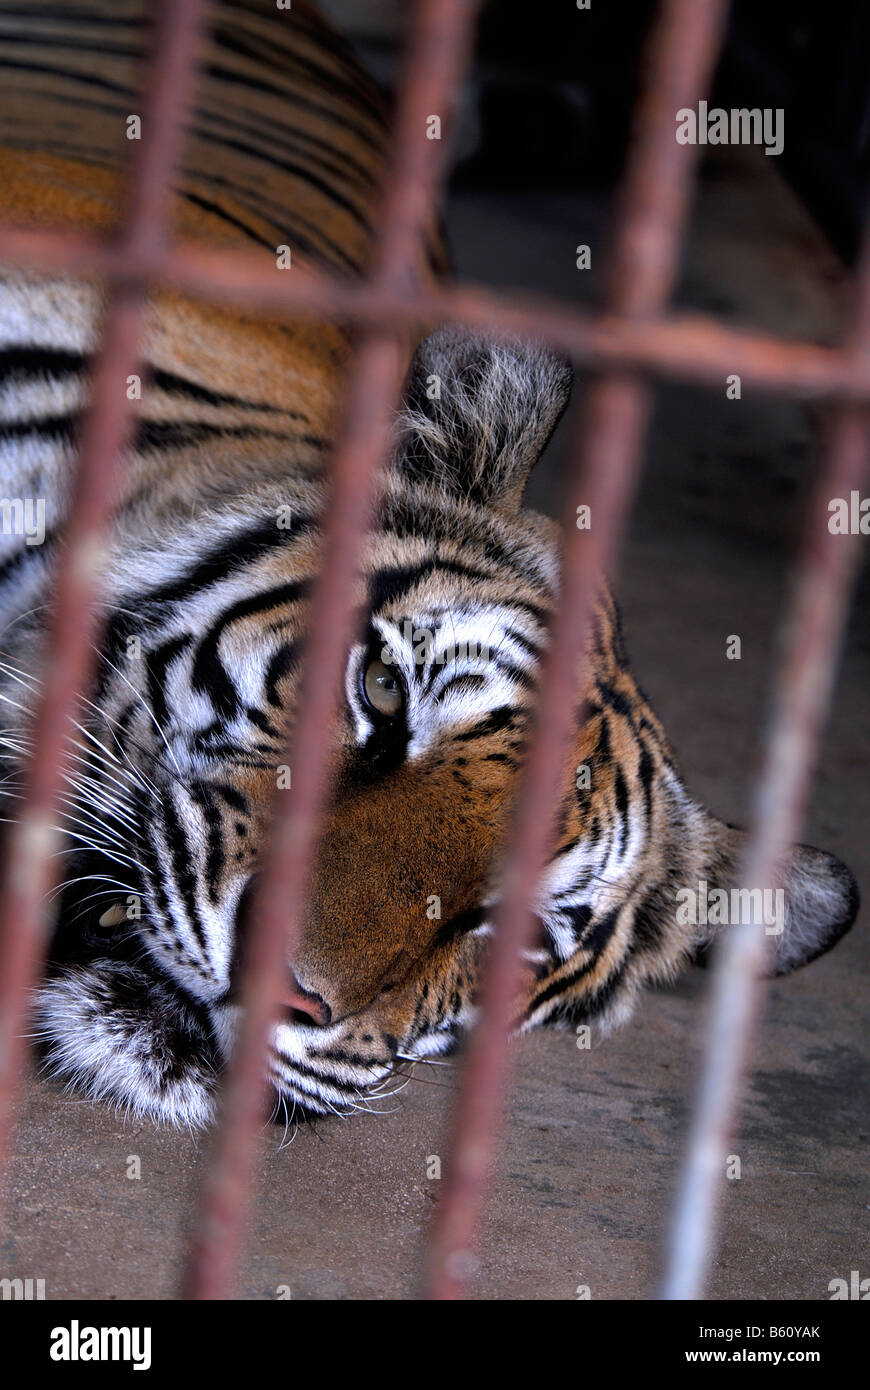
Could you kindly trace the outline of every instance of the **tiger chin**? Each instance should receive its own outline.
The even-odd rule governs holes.
[[[409,374],[385,487],[365,545],[356,601],[362,620],[345,669],[335,777],[302,945],[286,977],[287,1008],[273,1035],[269,1066],[278,1112],[328,1113],[363,1108],[408,1060],[449,1052],[472,1020],[498,894],[497,863],[535,709],[535,682],[559,585],[556,526],[522,505],[523,485],[567,405],[572,372],[535,343],[501,342],[444,327],[422,341]],[[65,901],[53,970],[35,1004],[49,1068],[91,1094],[135,1113],[191,1126],[209,1123],[237,1019],[236,987],[288,719],[298,693],[300,644],[318,552],[322,486],[306,475],[297,484],[290,529],[273,524],[289,483],[258,485],[222,519],[219,563],[210,532],[194,516],[153,541],[164,562],[146,586],[117,552],[110,566],[111,604],[101,684],[78,749],[68,797],[92,825]],[[670,980],[721,931],[680,908],[687,889],[733,889],[744,836],[700,807],[683,785],[664,732],[629,670],[613,598],[603,587],[589,644],[586,686],[577,691],[576,735],[560,793],[557,842],[538,891],[539,942],[528,958],[516,1029],[585,1022],[602,1032],[626,1019],[642,986]],[[773,969],[785,974],[827,950],[851,925],[859,901],[852,873],[831,855],[800,845],[792,853]],[[437,400],[429,397],[433,374],[442,382]]]

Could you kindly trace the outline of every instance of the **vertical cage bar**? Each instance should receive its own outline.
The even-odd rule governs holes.
[[[866,408],[841,406],[831,415],[825,459],[807,509],[791,604],[781,632],[783,655],[775,689],[774,710],[754,800],[751,836],[738,882],[748,888],[771,888],[780,879],[783,857],[800,831],[823,725],[830,700],[860,536],[830,534],[828,501],[860,489],[868,469],[868,417]],[[737,925],[726,935],[713,983],[712,1013],[698,1093],[668,1246],[668,1257],[662,1297],[674,1300],[701,1298],[712,1260],[717,1206],[728,1144],[736,1126],[741,1084],[746,1072],[764,991],[761,975],[772,947],[761,922],[753,918]],[[858,308],[848,351],[857,360],[867,360],[870,350],[870,240],[868,236],[858,280]]]
[[[395,336],[374,331],[365,334],[351,374],[344,426],[333,461],[333,497],[326,520],[322,567],[312,602],[298,718],[287,757],[296,779],[292,794],[276,798],[271,845],[256,894],[249,959],[241,985],[241,1024],[226,1083],[220,1126],[200,1200],[199,1215],[183,1285],[186,1296],[201,1300],[231,1296],[249,1201],[256,1132],[262,1123],[266,1092],[264,1064],[271,1018],[277,1017],[281,983],[298,941],[319,831],[331,759],[330,742],[342,669],[352,632],[352,600],[363,536],[368,524],[377,473],[388,439],[389,415],[400,385],[401,351]],[[446,161],[447,142],[426,140],[426,117],[439,113],[445,128],[470,45],[477,0],[420,0],[413,18],[404,76],[399,88],[393,160],[385,190],[382,228],[373,283],[382,287],[412,285],[429,223],[433,218]]]
[[[648,388],[630,377],[615,375],[592,385],[576,452],[582,461],[577,492],[566,496],[562,590],[541,678],[534,745],[518,795],[491,955],[483,987],[480,1021],[472,1034],[453,1122],[443,1198],[433,1225],[430,1259],[430,1297],[446,1300],[463,1296],[476,1267],[474,1244],[500,1128],[508,1070],[507,1042],[519,992],[521,951],[532,942],[535,923],[529,906],[550,847],[576,705],[585,686],[585,655],[593,602],[600,574],[612,566],[633,494],[648,410]],[[613,312],[640,318],[662,310],[674,279],[697,149],[675,142],[676,110],[696,101],[709,86],[727,11],[726,1],[663,0],[646,53],[643,94],[639,102],[620,199],[608,293]],[[591,506],[592,530],[581,534],[575,526],[577,496]]]
[[[32,725],[33,755],[25,768],[24,795],[18,820],[9,828],[0,912],[0,1172],[8,1150],[29,993],[44,953],[52,918],[46,900],[55,878],[55,825],[67,762],[71,722],[92,676],[102,562],[117,483],[120,452],[128,436],[132,407],[127,398],[126,378],[137,370],[144,287],[138,276],[140,259],[164,240],[169,177],[180,148],[183,119],[194,70],[202,7],[202,0],[165,0],[161,6],[144,85],[142,138],[129,177],[119,243],[130,263],[131,282],[110,289],[103,314],[88,411],[84,421],[64,546],[57,564],[42,691]]]

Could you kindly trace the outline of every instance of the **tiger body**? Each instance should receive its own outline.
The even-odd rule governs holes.
[[[135,1112],[192,1125],[208,1122],[238,1021],[237,987],[252,894],[296,700],[308,603],[318,570],[329,452],[350,342],[338,324],[271,323],[162,292],[148,301],[140,421],[124,465],[104,583],[105,628],[98,679],[74,740],[61,824],[71,850],[53,970],[36,1000],[49,1063],[58,1074]],[[363,549],[355,602],[363,618],[349,656],[337,737],[335,777],[302,945],[288,973],[287,1011],[274,1033],[269,1070],[279,1101],[319,1113],[355,1107],[403,1061],[449,1050],[472,1019],[498,895],[500,855],[535,711],[535,683],[559,586],[557,528],[522,506],[522,485],[566,407],[571,371],[543,348],[440,329],[421,344],[411,365],[382,492]],[[640,987],[672,978],[712,933],[676,912],[680,888],[733,885],[743,836],[712,817],[687,793],[662,728],[630,673],[613,598],[602,585],[556,821],[558,839],[538,893],[539,943],[528,953],[516,1027],[594,1021],[602,1030],[627,1017]],[[293,262],[359,275],[371,259],[387,128],[379,93],[311,8],[217,3],[185,161],[172,194],[174,232],[221,246],[290,247]],[[45,500],[45,542],[4,534],[0,556],[1,669],[10,810],[29,737],[53,562],[62,544],[76,432],[102,307],[94,285],[8,273],[0,286],[0,463],[3,497]],[[75,2],[58,18],[35,4],[0,20],[0,215],[32,225],[109,228],[115,223],[141,34],[138,3]],[[821,852],[798,846],[791,857],[786,928],[776,940],[777,969],[787,970],[827,948],[853,920],[857,898],[849,870]],[[442,268],[434,233],[415,270],[423,278]]]

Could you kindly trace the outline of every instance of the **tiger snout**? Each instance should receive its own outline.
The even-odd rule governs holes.
[[[333,1023],[362,1012],[381,999],[404,993],[447,937],[456,935],[458,922],[470,928],[487,895],[492,866],[501,835],[503,817],[487,802],[485,814],[472,818],[457,813],[456,798],[446,793],[442,768],[412,767],[377,784],[355,789],[340,787],[323,835],[306,928],[293,968],[303,989],[325,1001]]]

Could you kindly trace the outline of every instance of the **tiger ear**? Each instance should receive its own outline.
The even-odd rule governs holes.
[[[782,888],[754,895],[739,885],[738,875],[745,856],[746,832],[705,813],[706,897],[715,888],[725,888],[729,900],[724,922],[741,921],[741,912],[747,911],[755,895],[768,932],[773,938],[771,973],[784,975],[828,952],[853,924],[860,904],[859,888],[850,869],[834,855],[804,844],[794,844],[785,864]],[[706,923],[698,925],[696,959],[699,964],[706,964],[705,956],[727,926],[707,924],[714,914],[705,912]]]
[[[414,482],[431,484],[478,503],[509,509],[518,507],[527,477],[542,453],[568,403],[573,379],[572,366],[538,343],[477,335],[446,324],[425,338],[418,348],[409,372],[398,422],[398,435],[394,466]]]

